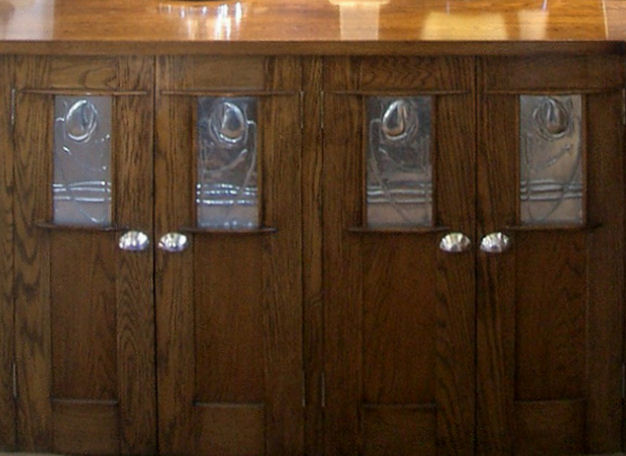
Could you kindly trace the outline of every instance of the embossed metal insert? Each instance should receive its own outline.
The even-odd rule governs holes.
[[[583,220],[582,113],[582,101],[580,95],[561,96],[524,96],[520,96],[520,197],[521,223],[534,224],[568,223],[581,224]]]
[[[241,228],[253,228],[258,226],[259,221],[257,178],[257,161],[256,99],[251,97],[199,97],[198,102],[198,157],[196,190],[197,222],[198,227]]]
[[[111,97],[93,96],[82,97],[70,96],[55,96],[55,103],[53,169],[53,219],[55,224],[104,226],[111,224]]]
[[[371,97],[367,99],[368,140],[367,163],[367,224],[374,227],[391,226],[430,226],[432,222],[432,188],[431,145],[431,112],[432,100],[430,96],[413,97]]]

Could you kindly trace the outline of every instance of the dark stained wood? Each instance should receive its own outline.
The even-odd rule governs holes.
[[[620,449],[621,427],[624,411],[619,404],[622,393],[621,370],[624,362],[620,346],[624,331],[624,255],[619,253],[624,250],[624,206],[614,203],[624,191],[624,157],[619,148],[625,138],[620,136],[619,120],[621,95],[618,91],[610,94],[587,96],[586,101],[588,166],[589,179],[588,183],[589,191],[587,204],[589,220],[600,222],[602,226],[588,238],[588,263],[589,285],[586,358],[588,385],[588,395],[586,421],[587,435],[587,450],[595,452],[614,452]],[[622,86],[626,82],[623,72]]]
[[[433,304],[437,291],[433,285],[433,277],[424,265],[424,258],[437,258],[438,236],[421,236],[391,237],[382,235],[362,238],[363,284],[363,296],[360,301],[362,317],[362,367],[363,371],[362,402],[374,404],[402,404],[411,403],[420,404],[434,402],[435,388],[435,368],[436,308]]]
[[[52,407],[54,416],[53,425],[53,447],[56,451],[64,453],[97,454],[119,454],[118,413],[116,402],[65,401],[53,400]]]
[[[408,89],[412,94],[433,88],[462,87],[464,94],[434,96],[433,101],[435,199],[435,224],[449,226],[472,237],[474,230],[474,105],[472,59],[334,59],[328,59],[325,74],[324,169],[323,173],[326,409],[325,444],[327,454],[416,454],[437,447],[447,453],[472,454],[474,445],[474,255],[470,252],[459,255],[439,254],[438,245],[442,235],[439,229],[394,231],[369,229],[365,237],[351,227],[364,225],[363,188],[365,141],[362,97],[335,93],[392,89],[395,93]],[[389,407],[432,407],[430,418],[435,420],[433,426],[424,426],[414,413],[386,411],[382,422],[390,421],[384,426],[365,422],[366,411]],[[417,430],[422,443],[416,447],[414,437],[392,439],[391,426],[396,426],[402,436]]]
[[[32,151],[32,144],[48,145],[51,151],[53,106],[46,98],[33,95],[20,95],[16,101],[17,108],[15,123],[15,194],[20,203],[15,212],[15,281],[14,290],[16,337],[16,363],[18,370],[17,448],[28,451],[49,449],[51,445],[51,406],[49,401],[51,378],[49,277],[49,237],[41,235],[35,226],[35,221],[49,219],[49,158],[45,147]],[[17,60],[18,84],[33,85],[46,84],[48,58],[37,60],[22,58]]]
[[[476,302],[475,253],[469,252],[459,255],[450,255],[437,250],[437,271],[435,284],[437,301],[436,314],[436,378],[435,401],[437,405],[437,442],[441,452],[450,454],[463,455],[473,454],[475,438],[475,390]],[[463,95],[443,96],[436,98],[435,140],[437,144],[434,160],[436,181],[435,194],[439,225],[450,226],[450,231],[460,231],[467,234],[475,246],[476,154],[476,139],[475,83],[472,71],[475,67],[474,59],[463,58],[453,62],[447,61],[443,64],[452,80],[470,93]]]
[[[196,435],[197,447],[205,449],[204,454],[230,456],[244,456],[265,454],[266,437],[265,432],[265,411],[263,406],[242,407],[237,404],[197,404],[197,411],[198,417],[195,431]]]
[[[586,233],[570,233],[551,230],[547,233],[528,232],[516,234],[516,240],[520,246],[516,251],[516,330],[515,339],[516,361],[516,400],[546,400],[564,398],[579,398],[584,396],[585,370],[585,357],[580,355],[585,351],[586,284],[587,271],[586,258],[587,251]]]
[[[547,91],[575,91],[612,88],[617,89],[623,86],[623,57],[616,55],[607,56],[603,55],[590,56],[554,57],[556,56],[524,57],[500,57],[490,59],[489,69],[485,74],[486,90],[512,90],[518,93],[525,89]]]
[[[303,274],[303,326],[305,381],[305,454],[321,454],[323,450],[322,377],[324,361],[323,342],[323,272],[322,257],[323,253],[322,196],[322,131],[321,127],[323,59],[315,57],[303,59],[303,83],[302,111],[305,116],[303,120],[302,163],[302,202],[303,224],[302,230],[303,256],[302,260]]]
[[[480,254],[479,271],[478,318],[478,454],[578,454],[582,451],[598,453],[619,451],[621,443],[620,368],[622,356],[623,298],[623,207],[612,203],[623,193],[623,158],[619,151],[622,139],[619,125],[620,91],[614,90],[616,84],[623,85],[624,77],[614,57],[610,56],[604,62],[598,58],[553,58],[549,66],[532,65],[532,76],[518,74],[525,59],[486,59],[478,76],[482,82],[481,117],[478,178],[479,186],[478,212],[481,236],[493,231],[507,231],[505,227],[518,224],[519,160],[518,92],[546,88],[558,92],[598,88],[607,90],[583,95],[583,119],[586,130],[583,149],[586,156],[586,225],[595,228],[576,230],[557,226],[508,231],[515,244],[510,251],[498,255]],[[554,75],[573,75],[559,85]],[[495,94],[505,87],[511,94]],[[553,421],[550,426],[543,426],[544,419]]]
[[[194,282],[195,298],[200,305],[195,306],[195,327],[196,367],[195,400],[207,403],[231,402],[252,403],[263,403],[265,398],[264,364],[263,329],[264,308],[259,298],[263,292],[262,276],[258,272],[262,270],[262,259],[261,238],[254,236],[243,238],[204,238],[196,236],[194,240]]]
[[[362,316],[360,307],[362,296],[362,263],[359,237],[346,233],[345,228],[361,225],[362,211],[362,142],[360,133],[363,122],[362,106],[358,97],[339,96],[326,93],[324,97],[324,120],[322,189],[323,201],[323,220],[333,223],[324,222],[323,241],[324,335],[324,371],[325,375],[324,412],[324,455],[357,455],[359,439],[358,405],[362,396],[362,353],[360,345],[362,326]],[[358,67],[347,58],[330,58],[324,60],[324,90],[343,89],[348,87]]]
[[[117,236],[109,234],[104,236],[99,234],[67,231],[57,231],[50,234],[50,262],[53,266],[50,271],[50,302],[52,373],[51,396],[58,399],[71,398],[90,400],[116,400],[118,383],[116,347],[116,251],[110,247],[117,242]]]
[[[155,347],[153,277],[153,251],[149,249],[139,254],[119,254],[117,269],[117,351],[119,386],[120,451],[124,454],[141,454],[150,455],[156,453],[156,383],[154,359]],[[154,60],[149,58],[130,57],[117,59],[117,71],[120,88],[149,91],[147,96],[117,97],[113,99],[117,120],[114,137],[116,176],[114,184],[119,196],[116,205],[117,224],[146,232],[153,239],[153,143],[153,98],[151,94],[154,83]]]
[[[435,407],[375,406],[377,407],[365,407],[362,412],[363,416],[363,456],[372,456],[394,455],[399,456],[437,456],[437,445],[431,436],[436,433],[437,421],[436,417],[437,411]]]
[[[516,401],[515,406],[516,423],[515,430],[515,454],[543,456],[549,454],[583,454],[585,450],[585,400],[563,400],[561,401]]]
[[[25,203],[18,208],[19,222],[16,226],[16,302],[23,304],[16,314],[16,346],[22,347],[17,355],[19,404],[19,449],[73,452],[152,454],[156,451],[155,429],[154,354],[152,299],[152,261],[150,251],[137,254],[123,253],[117,249],[117,234],[105,231],[45,230],[38,228],[39,221],[51,219],[51,166],[54,96],[40,93],[20,93],[17,97],[15,154],[21,158],[15,164],[16,190]],[[114,208],[113,222],[151,233],[152,218],[151,127],[152,97],[115,97],[112,108]],[[17,59],[17,87],[83,90],[88,93],[89,88],[152,89],[152,60],[142,58],[93,59],[37,57]],[[76,70],[73,74],[69,69],[74,63]]]
[[[160,451],[165,454],[193,453],[193,414],[195,358],[194,338],[181,336],[194,334],[194,312],[190,308],[193,302],[193,276],[188,272],[193,270],[193,257],[188,251],[178,255],[157,254],[155,258],[155,275],[158,400],[159,413],[158,438]],[[155,203],[159,210],[155,212],[155,238],[181,226],[194,226],[191,207],[194,176],[192,155],[187,151],[193,150],[192,123],[192,111],[195,105],[190,98],[161,97],[157,91],[155,111],[155,182],[167,182],[167,185],[155,185]],[[189,59],[162,57],[157,60],[157,87],[167,89],[177,87],[190,88],[193,67]],[[171,151],[184,151],[175,154]]]
[[[504,454],[511,454],[513,442],[511,433],[514,392],[514,364],[515,324],[514,291],[515,259],[511,252],[500,255],[489,255],[479,252],[477,264],[477,454],[498,456]],[[477,247],[483,235],[516,223],[516,189],[517,175],[515,159],[507,160],[503,150],[517,157],[517,133],[503,134],[516,115],[517,104],[511,96],[486,96],[484,92],[485,64],[479,59],[478,133],[477,162],[477,230],[475,240]]]
[[[3,167],[0,173],[0,412],[0,449],[10,450],[15,447],[16,431],[16,413],[13,395],[14,391],[13,374],[15,351],[14,307],[13,290],[14,267],[13,263],[14,253],[14,231],[13,212],[14,208],[13,195],[14,189],[13,166],[13,153],[10,118],[11,106],[11,69],[12,58],[4,57],[0,62],[0,87],[4,87],[0,95],[0,148],[3,152]]]
[[[288,455],[301,453],[303,449],[303,418],[304,380],[302,324],[302,243],[301,174],[302,136],[300,118],[300,100],[298,95],[291,97],[272,97],[260,101],[259,120],[261,140],[261,190],[263,197],[263,225],[277,227],[277,235],[263,237],[263,303],[265,311],[266,386],[267,402],[267,455]],[[270,91],[285,90],[299,91],[302,86],[301,64],[299,58],[273,58],[266,60],[266,74],[265,89]]]
[[[302,264],[301,173],[300,91],[302,78],[300,60],[295,58],[265,58],[259,75],[258,59],[228,59],[221,63],[212,57],[198,58],[160,58],[158,64],[158,85],[164,90],[216,91],[244,87],[269,93],[292,92],[290,96],[263,96],[258,99],[258,146],[262,225],[277,228],[271,232],[261,230],[235,236],[215,231],[209,236],[193,231],[192,246],[181,254],[157,253],[157,331],[160,417],[159,436],[161,450],[166,454],[248,454],[291,455],[303,452]],[[195,140],[193,124],[197,105],[194,98],[161,94],[157,99],[157,144],[156,179],[169,185],[156,187],[156,237],[185,226],[194,226]],[[206,69],[218,67],[232,79],[207,78]],[[251,73],[240,78],[250,64]],[[244,436],[239,447],[236,442],[243,431]]]

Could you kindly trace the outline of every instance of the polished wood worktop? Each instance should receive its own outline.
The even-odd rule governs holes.
[[[259,0],[188,2],[157,0],[0,0],[0,53],[100,53],[113,52],[150,54],[193,53],[293,53],[302,54],[447,53],[451,54],[498,53],[609,51],[621,49],[626,39],[626,0]]]

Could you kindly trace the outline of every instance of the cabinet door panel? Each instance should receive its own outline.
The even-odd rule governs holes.
[[[15,137],[16,162],[15,167],[16,191],[21,203],[17,212],[15,253],[16,351],[18,382],[18,448],[25,450],[49,450],[63,452],[153,454],[155,450],[154,353],[152,290],[152,256],[150,251],[131,253],[118,250],[117,227],[131,227],[151,234],[152,217],[151,118],[152,65],[150,59],[132,58],[107,59],[53,58],[18,58]],[[54,114],[55,96],[84,96],[95,91],[112,98],[111,129],[111,168],[113,213],[110,224],[83,226],[64,225],[53,220],[52,171],[56,119]],[[94,118],[82,112],[77,132],[87,127]]]
[[[613,203],[623,195],[623,161],[621,152],[620,91],[616,81],[624,79],[619,61],[610,56],[554,59],[541,65],[534,63],[524,75],[517,71],[525,59],[507,58],[485,59],[481,73],[482,86],[478,165],[479,199],[478,204],[479,236],[501,231],[512,239],[511,249],[501,253],[479,253],[478,262],[478,454],[574,454],[618,451],[621,439],[620,380],[622,317],[623,209]],[[523,165],[554,173],[564,151],[571,156],[579,149],[581,154],[582,190],[571,183],[563,187],[549,176],[526,182],[526,194],[520,188]],[[580,215],[563,223],[546,217],[545,205],[559,205],[582,194]],[[539,132],[536,141],[527,142],[524,129],[521,95],[541,96],[547,111],[540,105],[534,110],[531,127]],[[536,214],[544,214],[534,223],[524,219],[521,199],[538,204]],[[558,114],[554,109],[563,101],[581,98],[580,116],[572,110]],[[580,123],[580,146],[560,143],[562,137]],[[550,148],[542,151],[546,159],[527,158],[545,140]],[[541,131],[546,112],[551,131]],[[558,83],[554,74],[572,74]]]
[[[240,455],[291,455],[303,452],[303,402],[300,171],[301,152],[300,105],[301,73],[299,59],[283,58],[252,59],[244,58],[160,58],[158,65],[156,193],[156,225],[158,235],[183,230],[192,244],[182,253],[157,252],[157,292],[158,372],[160,412],[159,435],[160,447],[165,454]],[[207,146],[224,158],[227,151],[241,147],[239,158],[222,167],[222,178],[245,161],[248,154],[256,152],[256,184],[246,187],[239,182],[206,185],[197,195],[199,148]],[[220,193],[225,186],[235,192],[242,205],[256,201],[260,226],[240,226],[230,222],[215,227],[212,220],[196,218],[196,201],[214,206],[202,216],[210,217],[217,204],[231,204]],[[254,99],[255,113],[246,118],[254,139],[240,146],[236,140],[239,123],[236,105],[242,106],[242,97]],[[225,116],[220,131],[231,138],[230,145],[222,146],[198,135],[214,132],[215,125],[203,130],[203,122],[212,122],[213,115]],[[198,118],[205,97],[216,97],[220,103],[206,118]],[[230,82],[206,77],[205,69],[216,67],[232,77]],[[214,167],[216,162],[208,155],[201,166]],[[247,199],[244,194],[259,195]]]
[[[474,230],[474,133],[472,59],[417,59],[395,58],[357,59],[335,58],[326,60],[325,77],[323,195],[324,227],[325,379],[325,454],[405,455],[446,454],[471,454],[473,450],[474,406],[474,256],[471,249],[457,254],[444,253],[438,248],[441,238],[449,231],[464,232],[471,240]],[[433,225],[423,226],[406,225],[373,227],[367,226],[366,209],[365,159],[370,136],[365,96],[408,97],[431,96]]]
[[[15,348],[14,327],[13,282],[13,249],[14,237],[13,214],[13,157],[10,130],[10,103],[11,97],[10,58],[3,58],[0,64],[0,87],[4,87],[0,95],[0,148],[3,152],[3,167],[0,176],[0,320],[0,410],[4,411],[0,415],[0,449],[14,449],[16,432],[13,376],[14,372],[14,352]]]

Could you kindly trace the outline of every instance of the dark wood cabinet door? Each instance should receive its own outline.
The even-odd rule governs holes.
[[[301,198],[300,193],[301,144],[300,100],[301,66],[298,58],[206,57],[163,57],[158,59],[156,125],[157,144],[156,167],[156,237],[172,233],[185,234],[188,245],[181,252],[156,251],[156,278],[159,417],[159,438],[161,453],[181,455],[302,455],[303,439],[302,288]]]
[[[478,236],[501,232],[510,239],[510,247],[502,252],[478,252],[478,323],[477,330],[478,352],[478,455],[607,453],[621,450],[621,382],[623,315],[623,221],[624,169],[621,118],[623,65],[618,56],[525,58],[484,58],[480,71],[478,173]]]
[[[67,453],[132,454],[154,454],[156,450],[156,418],[154,362],[153,261],[151,250],[128,252],[117,248],[121,229],[140,230],[152,236],[152,110],[153,60],[145,58],[20,57],[16,59],[14,192],[19,205],[15,206],[15,348],[17,372],[17,447],[28,451],[43,450]]]
[[[438,245],[448,233],[463,233],[471,243],[474,237],[475,161],[474,67],[472,58],[327,58],[324,70],[323,230],[325,355],[324,378],[325,455],[397,455],[474,454],[474,346],[475,309],[474,246],[459,243],[457,253],[444,252]],[[411,207],[413,197],[422,216],[413,216],[395,206]],[[380,194],[389,196],[380,216]],[[382,168],[398,171],[396,177],[383,175]],[[419,173],[426,180],[411,183]]]

